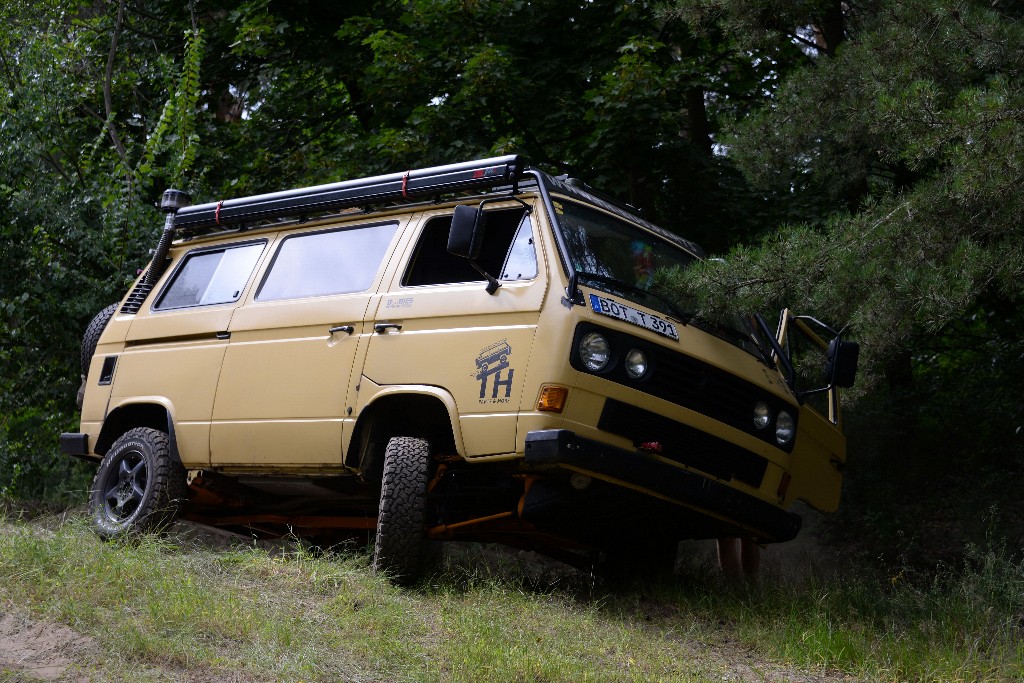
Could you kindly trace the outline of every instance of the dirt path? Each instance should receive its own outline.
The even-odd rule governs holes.
[[[99,652],[99,648],[93,639],[78,633],[63,625],[31,620],[18,610],[7,608],[0,612],[0,681],[85,681],[90,680],[81,673],[81,665],[85,662],[94,661]]]

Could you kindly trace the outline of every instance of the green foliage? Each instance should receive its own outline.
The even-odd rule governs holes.
[[[851,3],[843,40],[832,53],[813,56],[813,64],[791,70],[768,105],[729,128],[729,154],[754,185],[781,198],[794,220],[757,244],[733,247],[725,261],[706,264],[673,283],[678,294],[710,316],[736,306],[769,312],[787,306],[850,327],[862,350],[857,409],[847,422],[851,456],[841,525],[871,551],[888,552],[908,540],[920,548],[922,562],[955,556],[980,529],[980,512],[993,500],[1005,501],[1018,513],[1017,497],[1009,492],[1024,463],[1024,395],[1018,378],[1024,375],[1024,347],[1020,342],[1023,263],[1020,180],[1024,173],[1017,151],[1024,140],[1024,94],[1018,77],[1024,67],[1024,30],[1013,8],[991,3],[910,0],[882,5]],[[772,3],[683,3],[683,10],[718,8],[715,16],[730,31],[753,20],[753,10]],[[822,18],[809,11],[796,23],[812,33]],[[1002,532],[1019,543],[1021,524],[1011,521]]]
[[[152,49],[158,44],[146,34],[145,17],[118,23],[118,7],[64,6],[60,3],[17,2],[4,4],[0,17],[7,29],[0,38],[0,109],[4,122],[0,129],[0,263],[0,370],[0,489],[9,494],[44,496],[79,495],[84,488],[81,470],[56,454],[56,434],[75,428],[74,398],[80,378],[79,360],[80,332],[98,309],[122,297],[161,225],[150,195],[168,181],[189,171],[194,160],[196,105],[202,44],[199,34],[189,36],[183,58],[174,54],[183,44],[168,40],[166,52]],[[177,89],[168,91],[169,74],[178,60],[184,61]]]
[[[188,181],[188,174],[194,165],[199,141],[196,122],[196,111],[201,93],[200,68],[203,55],[203,39],[200,31],[186,32],[186,44],[180,78],[175,89],[165,103],[159,119],[147,139],[142,157],[134,172],[139,178],[151,178],[154,173],[158,152],[169,151],[164,172],[172,187],[184,186]]]

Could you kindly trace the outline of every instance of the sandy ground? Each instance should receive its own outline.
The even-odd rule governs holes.
[[[7,609],[0,612],[0,681],[87,681],[88,679],[79,673],[79,663],[93,658],[98,652],[98,647],[92,639],[62,625],[31,620],[17,610]]]

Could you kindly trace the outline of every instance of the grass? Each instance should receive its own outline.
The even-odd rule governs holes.
[[[1006,681],[1024,678],[1024,565],[1006,559],[999,549],[973,549],[964,567],[944,567],[928,575],[862,570],[846,574],[841,581],[808,580],[799,585],[766,581],[759,588],[731,587],[705,568],[689,566],[677,580],[610,589],[578,574],[538,574],[512,561],[496,566],[467,553],[413,589],[400,589],[371,573],[363,550],[315,555],[295,543],[273,551],[254,547],[220,549],[174,536],[108,544],[97,540],[82,517],[72,514],[29,520],[6,519],[0,527],[0,612],[19,609],[37,622],[61,623],[94,640],[95,648],[75,661],[89,680],[132,680],[377,681],[698,681],[789,679],[807,674],[840,681],[846,677],[882,681]],[[7,680],[1,653],[0,680]]]

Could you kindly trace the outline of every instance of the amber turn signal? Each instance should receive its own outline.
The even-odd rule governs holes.
[[[568,389],[564,387],[548,385],[542,387],[537,406],[537,411],[562,413],[568,394]]]

